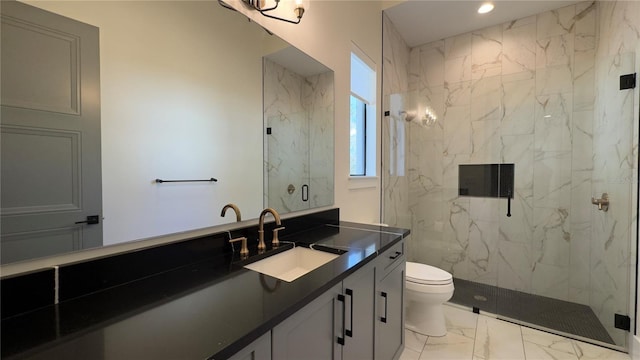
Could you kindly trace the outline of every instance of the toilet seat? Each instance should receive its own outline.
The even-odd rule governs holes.
[[[447,285],[453,283],[453,278],[451,274],[441,269],[429,265],[411,262],[407,262],[406,265],[406,276],[405,274],[406,281],[419,284],[430,285]]]

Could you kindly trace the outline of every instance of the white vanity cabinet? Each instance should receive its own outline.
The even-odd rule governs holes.
[[[379,277],[376,287],[375,348],[375,360],[384,360],[398,359],[403,351],[405,342],[404,335],[404,295],[406,260],[404,248],[404,241],[400,241],[378,258],[376,271]]]
[[[271,331],[269,331],[237,353],[228,359],[231,360],[272,360],[271,347]]]

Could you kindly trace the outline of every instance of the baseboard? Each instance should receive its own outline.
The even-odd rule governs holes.
[[[634,360],[640,360],[640,337],[638,336],[630,335],[629,352],[630,358]]]

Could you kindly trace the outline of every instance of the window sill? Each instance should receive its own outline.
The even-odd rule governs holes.
[[[360,189],[373,188],[377,188],[379,184],[379,178],[376,176],[349,176],[348,181],[349,179],[348,189]]]

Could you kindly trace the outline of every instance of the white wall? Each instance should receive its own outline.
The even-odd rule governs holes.
[[[233,216],[219,217],[220,209],[228,202],[236,203],[246,218],[256,218],[262,208],[262,71],[262,39],[267,34],[254,24],[248,23],[241,16],[210,2],[138,2],[80,1],[76,2],[36,1],[31,4],[98,27],[100,33],[101,106],[104,241],[107,245],[221,224],[236,220]],[[153,179],[206,179],[211,177],[219,179],[218,183],[155,184]],[[220,35],[220,29],[225,29],[236,36]]]

